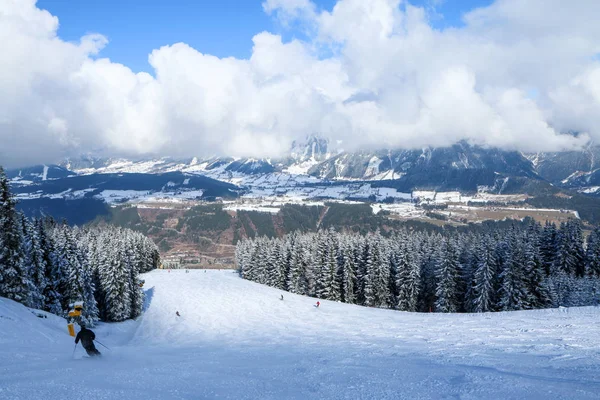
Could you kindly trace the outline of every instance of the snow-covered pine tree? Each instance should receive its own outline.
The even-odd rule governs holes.
[[[475,269],[473,277],[473,292],[471,308],[472,312],[486,312],[493,311],[496,298],[494,281],[496,276],[495,265],[496,267],[495,253],[491,237],[487,236],[482,239],[473,250],[477,253]]]
[[[585,252],[583,246],[583,234],[581,221],[577,219],[571,219],[567,221],[566,225],[570,248],[570,252],[574,260],[574,272],[576,276],[581,277],[585,276]]]
[[[420,262],[421,279],[420,282],[419,310],[422,312],[430,312],[435,310],[436,294],[437,281],[436,280],[436,270],[438,261],[441,259],[441,244],[443,240],[439,234],[426,236],[419,246],[422,256]]]
[[[63,272],[67,277],[65,286],[66,290],[63,295],[67,302],[65,310],[68,310],[68,305],[79,301],[83,301],[83,308],[81,317],[81,321],[87,325],[93,326],[98,319],[98,311],[94,295],[94,289],[89,269],[87,257],[84,252],[80,249],[76,238],[77,232],[65,225],[59,227],[63,232],[64,243],[63,252]]]
[[[390,308],[394,306],[390,301],[391,296],[389,291],[391,276],[390,277],[389,261],[391,249],[388,241],[383,238],[378,231],[374,236],[375,245],[377,249],[378,256],[376,265],[377,269],[375,281],[376,282],[375,289],[376,305],[381,308]]]
[[[8,180],[1,166],[0,168],[0,296],[8,298],[22,303],[26,303],[29,297],[30,284],[26,268],[24,264],[23,241],[22,230],[20,226],[21,219],[15,208],[16,203],[10,191]]]
[[[289,268],[286,279],[286,286],[291,293],[304,294],[301,283],[305,278],[305,268],[303,264],[303,256],[302,254],[304,250],[303,240],[298,232],[297,234],[293,246],[288,249],[289,253]]]
[[[586,275],[600,278],[600,227],[596,227],[589,235],[587,239],[587,243],[586,254],[585,258],[586,270]]]
[[[444,240],[442,250],[440,254],[441,258],[437,263],[436,274],[437,283],[436,292],[436,304],[435,302],[436,311],[443,312],[457,312],[460,306],[459,295],[457,288],[460,275],[459,264],[459,257],[456,244],[452,238],[446,237]]]
[[[45,309],[44,293],[47,282],[45,274],[46,268],[37,230],[35,226],[36,221],[29,221],[24,215],[20,215],[22,219],[21,224],[23,231],[23,252],[25,257],[24,264],[27,270],[29,285],[29,296],[26,303],[28,307],[39,309]]]
[[[35,226],[39,241],[40,249],[42,253],[43,262],[45,269],[44,274],[46,281],[42,293],[44,300],[44,310],[52,313],[58,315],[62,314],[61,300],[61,296],[58,289],[60,285],[61,278],[58,269],[54,243],[51,238],[48,229],[52,222],[42,219],[37,219]]]
[[[326,240],[324,265],[321,269],[322,275],[321,274],[322,284],[322,291],[319,295],[320,298],[336,301],[341,301],[341,284],[338,273],[337,244],[335,231],[329,230],[326,235]]]
[[[579,259],[578,248],[572,244],[573,237],[571,224],[562,222],[557,235],[557,247],[553,265],[552,274],[556,275],[560,273],[564,273],[568,275],[575,274],[578,268]]]
[[[266,258],[266,267],[264,284],[273,287],[277,287],[277,285],[280,280],[280,275],[282,268],[280,264],[282,260],[282,253],[281,244],[279,239],[271,239],[264,237],[265,250]]]
[[[259,237],[256,241],[255,247],[252,256],[252,275],[254,281],[262,284],[266,284],[267,274],[267,263],[269,256],[268,246],[265,243],[265,238]]]
[[[357,267],[355,258],[355,254],[352,248],[352,243],[346,238],[341,251],[342,273],[342,301],[348,303],[353,304],[356,302],[357,280]]]
[[[528,301],[530,297],[525,279],[523,267],[525,263],[524,254],[522,248],[522,243],[518,238],[517,234],[514,229],[509,232],[507,239],[508,249],[505,255],[501,267],[501,271],[499,276],[501,284],[500,289],[498,306],[500,310],[505,311],[519,310],[529,308]]]
[[[540,248],[540,255],[546,276],[553,274],[554,270],[555,259],[557,254],[558,240],[559,242],[558,232],[555,224],[548,221],[547,220],[542,230],[539,244]]]
[[[523,267],[524,273],[524,277],[529,297],[527,302],[531,308],[542,308],[551,305],[552,301],[550,290],[547,284],[544,266],[540,252],[540,247],[537,242],[538,238],[531,234],[527,234],[524,240],[524,263]]]
[[[362,305],[372,307],[376,306],[375,288],[376,282],[376,276],[378,269],[377,262],[378,264],[378,252],[375,245],[370,237],[365,238],[364,255],[364,266],[362,280],[362,298],[363,300]]]
[[[131,314],[131,305],[129,281],[129,271],[127,270],[122,242],[117,244],[113,249],[106,249],[111,252],[109,254],[108,264],[100,272],[101,283],[106,295],[106,315],[108,321],[118,322],[128,319]]]
[[[131,231],[127,231],[125,237],[125,251],[126,261],[129,277],[128,281],[130,294],[130,313],[129,318],[134,319],[141,315],[143,309],[144,297],[144,293],[142,289],[139,285],[139,258],[141,255],[136,252],[136,243]]]
[[[278,287],[288,292],[290,288],[289,284],[289,280],[290,272],[292,268],[293,249],[296,245],[297,240],[297,232],[293,232],[285,238],[283,240],[283,266],[282,270],[280,274],[280,279]]]
[[[417,311],[421,279],[420,268],[420,264],[415,258],[416,251],[414,244],[405,237],[401,236],[400,242],[397,248],[397,253],[395,258],[397,263],[396,270],[395,285],[398,291],[396,309],[403,311]]]

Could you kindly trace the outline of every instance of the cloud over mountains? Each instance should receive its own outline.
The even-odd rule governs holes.
[[[600,3],[595,0],[497,0],[488,7],[473,10],[463,16],[464,26],[439,30],[432,28],[427,11],[400,0],[339,0],[332,10],[321,10],[309,0],[265,0],[263,10],[294,29],[301,29],[305,40],[282,41],[281,37],[268,32],[256,33],[250,59],[218,58],[182,43],[167,44],[148,55],[155,74],[138,73],[102,57],[102,47],[110,45],[102,34],[87,35],[74,44],[57,37],[58,18],[37,7],[34,0],[0,0],[0,161],[6,165],[22,165],[100,149],[110,154],[126,154],[275,156],[287,150],[293,140],[316,133],[343,144],[344,149],[395,147],[412,148],[449,145],[463,138],[477,144],[529,151],[545,151],[577,148],[600,135]],[[562,134],[569,131],[581,132],[577,137]]]

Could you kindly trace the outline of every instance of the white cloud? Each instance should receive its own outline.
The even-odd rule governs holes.
[[[309,19],[316,17],[316,6],[309,0],[265,0],[262,5],[265,12],[270,15],[276,14],[278,19],[284,24],[288,24],[293,20],[298,18]]]
[[[339,0],[332,10],[319,10],[310,0],[266,0],[263,10],[304,33],[311,32],[309,40],[283,42],[281,37],[268,32],[256,33],[251,59],[219,58],[201,52],[181,42],[155,49],[148,57],[155,74],[135,73],[125,66],[100,57],[107,38],[97,34],[84,36],[78,43],[68,43],[57,37],[58,19],[37,7],[34,0],[0,0],[0,162],[11,166],[54,161],[60,156],[92,151],[129,155],[140,154],[274,156],[284,153],[293,140],[315,132],[343,143],[343,148],[443,146],[464,139],[484,145],[523,150],[568,150],[583,145],[588,136],[569,137],[559,133],[579,130],[597,141],[600,136],[600,26],[595,20],[600,4],[594,0],[567,2],[560,0],[502,0],[464,15],[465,27],[434,30],[428,22],[428,11],[399,0]]]

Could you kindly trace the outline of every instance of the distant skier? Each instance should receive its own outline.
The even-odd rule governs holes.
[[[178,311],[176,311],[176,316],[179,317],[180,317],[180,315]]]
[[[320,304],[319,300],[318,302],[317,300],[315,307],[318,308],[319,308]]]
[[[284,298],[282,294],[281,295],[280,300],[284,300]]]
[[[81,325],[81,329],[78,333],[75,340],[76,345],[81,339],[82,345],[86,351],[88,355],[92,357],[101,355],[101,353],[96,349],[94,344],[95,336],[94,332],[87,328],[83,325]]]

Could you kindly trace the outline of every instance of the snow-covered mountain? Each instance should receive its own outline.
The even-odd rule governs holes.
[[[45,208],[49,214],[55,207],[42,200],[85,200],[87,204],[92,199],[103,203],[142,202],[159,198],[179,201],[242,197],[246,199],[263,198],[313,200],[333,199],[384,202],[411,201],[416,191],[459,192],[468,198],[477,193],[501,195],[522,195],[526,198],[547,196],[537,207],[576,209],[596,207],[588,202],[594,199],[583,199],[585,205],[560,204],[554,200],[556,193],[566,191],[564,198],[570,198],[572,192],[580,192],[585,195],[600,195],[600,169],[596,168],[595,161],[600,154],[599,147],[591,147],[581,152],[527,154],[469,145],[464,142],[445,148],[426,148],[415,150],[391,150],[348,152],[332,148],[325,140],[312,136],[302,143],[295,143],[287,157],[278,160],[224,157],[178,159],[166,157],[131,160],[114,158],[104,159],[89,157],[66,160],[59,165],[41,166],[8,171],[15,192],[23,207],[30,209]],[[60,209],[69,209],[64,203]]]
[[[278,160],[266,159],[219,157],[202,160],[197,158],[187,159],[164,158],[133,160],[118,159],[73,161],[69,160],[60,165],[65,168],[69,168],[78,175],[117,173],[134,173],[157,174],[177,171],[188,174],[200,174],[242,186],[253,187],[257,182],[266,183],[273,180],[272,176],[277,175],[276,181],[316,184],[326,182],[367,181],[391,181],[388,186],[404,192],[409,192],[416,189],[429,190],[457,190],[475,192],[482,188],[495,192],[510,191],[515,194],[526,181],[543,182],[532,162],[519,153],[468,145],[463,142],[447,148],[425,148],[417,150],[390,150],[351,152],[331,150],[326,140],[311,136],[303,143],[294,143],[289,156]],[[511,185],[505,183],[512,178]]]
[[[526,155],[540,176],[555,185],[572,189],[589,194],[600,194],[600,180],[598,176],[600,173],[600,146],[594,145],[586,148],[580,151],[575,151],[551,153],[536,153]]]

